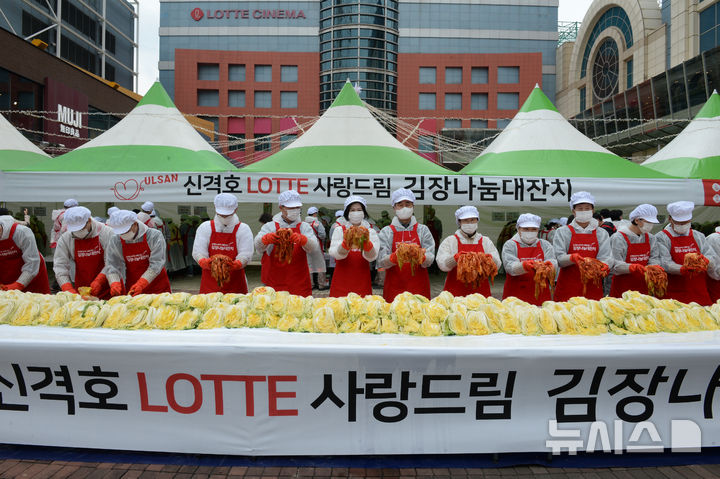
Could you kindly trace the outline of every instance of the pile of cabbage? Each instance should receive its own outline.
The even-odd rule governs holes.
[[[622,298],[604,298],[598,301],[575,297],[566,302],[547,301],[540,308],[515,298],[501,300],[476,294],[458,298],[445,291],[432,300],[408,293],[401,294],[391,303],[376,295],[363,297],[354,294],[341,298],[318,298],[297,296],[260,286],[248,294],[209,294],[167,293],[155,295],[119,296],[106,301],[87,300],[78,295],[64,292],[53,295],[45,295],[12,291],[0,292],[0,323],[16,326],[43,326],[76,328],[145,329],[176,330],[230,328],[269,328],[289,332],[337,333],[383,333],[428,336],[457,335],[486,335],[496,333],[532,335],[555,334],[586,335],[613,334],[674,333],[720,329],[720,302],[708,307],[649,296],[627,291]]]

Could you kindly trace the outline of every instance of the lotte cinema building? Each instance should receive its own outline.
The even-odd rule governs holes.
[[[231,137],[222,144],[222,152],[240,163],[258,160],[297,137],[296,118],[315,117],[327,109],[347,78],[360,84],[362,98],[371,105],[435,134],[446,128],[502,128],[514,114],[537,82],[554,101],[558,0],[265,0],[248,2],[213,0],[161,0],[159,79],[182,111],[201,115],[216,123],[216,130]],[[422,136],[408,145],[436,161],[432,136]],[[241,139],[255,139],[245,145]]]

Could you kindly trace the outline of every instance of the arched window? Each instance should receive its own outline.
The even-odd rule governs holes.
[[[621,31],[625,41],[625,48],[628,49],[633,45],[633,36],[631,24],[629,18],[624,10],[618,5],[607,10],[597,21],[590,34],[586,44],[582,61],[580,78],[586,77],[587,67],[591,50],[595,42],[603,31],[608,28],[613,26],[617,28]]]

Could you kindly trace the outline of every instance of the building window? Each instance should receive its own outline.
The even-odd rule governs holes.
[[[445,70],[445,84],[462,84],[462,67],[447,67]]]
[[[716,3],[699,13],[700,15],[700,53],[711,49],[720,44],[720,4]]]
[[[280,148],[282,149],[284,148],[297,139],[297,135],[295,134],[285,134],[287,135],[282,135],[280,138]]]
[[[270,134],[256,134],[254,144],[254,151],[257,152],[265,151],[269,152],[271,149],[271,139]]]
[[[255,65],[255,74],[254,78],[255,82],[272,82],[272,65]]]
[[[436,110],[436,93],[419,93],[419,110]]]
[[[627,14],[620,6],[616,6],[609,9],[602,15],[593,28],[587,41],[585,48],[581,66],[581,72],[580,77],[583,78],[586,76],[587,66],[590,56],[591,51],[596,41],[604,30],[610,27],[618,28],[621,32],[625,41],[625,50],[629,49],[633,44],[633,36],[631,24]]]
[[[245,91],[239,90],[228,90],[228,106],[231,107],[243,108],[246,106],[245,95]]]
[[[446,119],[444,125],[445,128],[448,129],[452,128],[457,129],[462,127],[462,120],[460,119]]]
[[[479,119],[474,119],[472,120],[471,121],[471,128],[476,128],[487,129],[488,127],[488,122],[487,120]]]
[[[510,123],[511,119],[498,119],[497,122],[497,128],[500,129],[504,129]]]
[[[579,90],[580,102],[580,112],[583,112],[586,108],[586,87],[582,86]]]
[[[291,66],[285,65],[281,67],[281,82],[294,83],[298,81],[298,66]]]
[[[498,67],[498,80],[497,80],[499,84],[514,84],[519,83],[519,67]]]
[[[207,64],[199,63],[197,69],[197,79],[200,80],[219,81],[219,64]]]
[[[594,98],[602,101],[617,93],[619,86],[619,52],[617,44],[613,39],[608,37],[604,39],[598,48],[593,62],[592,73],[592,83]]]
[[[254,94],[254,108],[272,108],[271,92],[269,91],[256,91]]]
[[[230,64],[228,67],[228,80],[231,81],[244,82],[246,78],[246,70],[245,65],[235,64]]]
[[[631,58],[625,62],[626,68],[626,89],[632,88],[633,84],[633,59]]]
[[[116,36],[111,33],[107,31],[106,30],[105,39],[105,49],[109,52],[113,54],[117,53],[116,52]]]
[[[245,151],[245,134],[233,134],[229,140],[228,147],[228,151]]]
[[[419,67],[419,84],[436,84],[436,67]]]
[[[431,136],[420,136],[418,140],[418,148],[419,152],[430,153],[435,152],[435,137]]]
[[[115,81],[115,79],[116,71],[114,66],[110,64],[106,61],[105,68],[105,79],[109,81]]]
[[[472,84],[487,84],[489,76],[488,73],[488,67],[473,67],[471,71],[471,78]]]
[[[197,105],[207,107],[219,107],[219,90],[197,90]]]
[[[519,108],[519,93],[498,93],[497,100],[497,105],[498,110],[514,110]]]
[[[281,92],[281,108],[297,109],[298,105],[298,92],[294,91],[290,91],[288,92]]]
[[[487,110],[488,106],[488,93],[471,93],[471,110]]]
[[[462,94],[458,93],[445,93],[445,110],[462,110]]]

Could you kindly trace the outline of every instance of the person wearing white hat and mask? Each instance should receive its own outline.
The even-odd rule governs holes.
[[[640,204],[629,215],[630,221],[628,225],[621,224],[617,232],[612,235],[610,240],[613,259],[612,272],[613,273],[610,291],[610,297],[622,297],[622,293],[626,291],[637,291],[644,294],[648,294],[647,284],[645,280],[645,267],[649,265],[660,265],[661,261],[660,246],[656,244],[656,239],[651,233],[653,227],[659,223],[657,216],[657,210],[652,204]]]
[[[487,297],[491,295],[489,279],[476,288],[466,284],[457,279],[457,260],[462,252],[477,252],[490,255],[498,270],[502,263],[497,249],[492,240],[478,231],[479,212],[475,206],[462,206],[454,212],[458,229],[453,235],[449,236],[442,241],[438,249],[436,261],[440,270],[448,273],[445,281],[444,290],[449,292],[456,296],[464,296],[475,293],[481,294]]]
[[[134,211],[121,210],[112,214],[107,223],[113,230],[115,234],[111,241],[107,261],[106,275],[110,283],[111,295],[115,296],[123,294],[123,279],[129,295],[144,294],[156,294],[166,292],[171,292],[170,282],[165,268],[166,258],[166,245],[164,237],[160,231],[150,228],[138,220]]]
[[[340,225],[338,221],[343,215],[344,210],[336,210],[335,213],[335,221],[331,224],[329,229],[328,238],[332,239],[335,229]]]
[[[525,213],[519,216],[516,225],[517,233],[509,240],[504,243],[502,251],[502,261],[507,275],[504,286],[503,299],[513,296],[532,304],[540,306],[545,301],[551,300],[551,293],[549,285],[540,290],[539,295],[535,297],[535,284],[534,279],[536,267],[542,263],[550,265],[557,271],[558,265],[552,244],[546,240],[537,238],[541,225],[541,218],[535,214]]]
[[[162,218],[157,215],[154,208],[150,214],[150,217],[152,221],[152,225],[148,226],[153,227],[163,232],[167,242],[168,239],[167,236],[166,226]]]
[[[385,269],[386,273],[383,296],[387,302],[392,302],[397,295],[406,291],[412,293],[430,297],[430,283],[427,268],[433,263],[435,256],[435,242],[427,225],[419,224],[414,215],[414,204],[416,200],[414,193],[410,189],[401,188],[392,192],[391,203],[395,213],[390,225],[383,228],[379,234],[380,246],[378,266]],[[425,250],[425,258],[419,268],[415,268],[414,275],[410,265],[404,264],[401,269],[397,264],[396,248],[399,243],[415,243]]]
[[[13,217],[8,215],[2,215],[0,219],[0,290],[16,290],[46,294],[50,294],[49,282],[45,262],[38,250],[34,234],[30,228],[16,223]]]
[[[145,201],[141,207],[141,211],[137,215],[137,220],[144,224],[150,228],[156,229],[157,225],[152,217],[154,210],[154,204],[150,201]]]
[[[106,273],[106,254],[109,250],[110,243],[114,235],[112,229],[92,219],[90,210],[80,205],[67,211],[65,215],[65,223],[68,231],[60,237],[54,254],[53,267],[56,279],[62,290],[78,294],[79,287],[91,287],[90,295],[103,299],[110,299],[110,291]]]
[[[330,243],[329,254],[337,261],[331,284],[329,296],[334,297],[343,297],[353,292],[361,296],[372,295],[372,283],[370,267],[370,263],[377,258],[379,249],[379,239],[377,233],[373,230],[368,221],[366,201],[360,196],[348,196],[344,203],[343,216],[338,219],[338,226],[335,230]],[[351,227],[365,228],[366,240],[361,249],[347,242],[347,233]]]
[[[320,212],[317,207],[313,206],[307,209],[307,215],[304,221],[310,225],[318,242],[319,248],[311,254],[308,255],[308,264],[313,280],[313,287],[319,290],[323,290],[327,289],[326,284],[326,266],[324,254],[324,244],[326,236],[325,229],[318,217]]]
[[[605,275],[609,273],[612,260],[608,233],[599,227],[599,222],[593,217],[595,202],[593,195],[585,191],[581,191],[571,195],[570,204],[574,217],[572,223],[557,229],[553,238],[553,246],[560,269],[554,296],[554,301],[566,301],[572,297],[578,296],[584,296],[590,299],[598,300],[603,297],[603,289],[602,284],[598,285],[587,282],[585,295],[583,295],[583,286],[577,264],[584,257],[594,258],[602,262]]]
[[[707,256],[709,259],[707,285],[711,301],[714,303],[720,300],[720,226],[716,227],[714,232],[706,237]]]
[[[201,283],[199,293],[202,294],[215,292],[247,294],[248,290],[246,277],[244,269],[252,258],[254,250],[252,231],[248,225],[240,221],[236,213],[238,203],[236,195],[228,193],[220,193],[214,197],[215,216],[213,220],[203,222],[197,229],[192,251],[192,256],[202,269]],[[230,280],[220,287],[211,274],[211,257],[217,255],[224,255],[232,260]]]
[[[63,209],[52,210],[51,217],[53,221],[53,227],[51,231],[50,244],[50,248],[54,249],[57,245],[57,241],[66,230],[66,228],[63,223],[64,214],[69,209],[78,206],[77,200],[71,198],[64,201]]]
[[[264,224],[254,240],[256,251],[262,255],[261,266],[261,279],[264,284],[273,288],[277,291],[283,291],[302,296],[311,296],[312,288],[307,258],[306,256],[319,248],[317,240],[311,226],[302,221],[301,214],[302,203],[298,192],[294,190],[288,190],[281,193],[278,198],[280,212],[273,217],[273,221]],[[294,245],[290,261],[286,262],[278,257],[275,245],[278,241],[277,231],[284,228],[292,229],[291,241]]]
[[[687,270],[684,265],[685,256],[689,253],[696,253],[706,256],[708,252],[705,242],[705,237],[701,232],[691,229],[692,214],[694,207],[694,203],[689,201],[679,201],[668,204],[669,224],[659,233],[655,237],[661,247],[661,264],[668,274],[668,285],[665,297],[686,303],[695,302],[703,306],[711,304],[711,301],[707,285],[707,271],[696,272]]]

